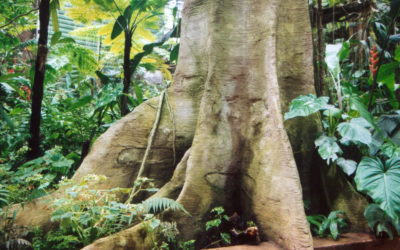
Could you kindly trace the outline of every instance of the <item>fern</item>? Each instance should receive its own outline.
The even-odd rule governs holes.
[[[0,189],[0,207],[5,206],[3,205],[8,205],[8,203],[9,191],[4,189]]]
[[[22,49],[22,48],[26,48],[34,45],[37,45],[37,39],[33,38],[35,39],[31,39],[27,41],[23,42],[18,45],[18,47]]]
[[[154,213],[160,212],[165,210],[169,208],[173,210],[173,211],[178,210],[182,211],[187,214],[190,215],[184,208],[181,204],[176,201],[172,199],[166,198],[152,198],[142,202],[142,204],[145,212],[148,213],[152,211]]]
[[[26,247],[30,247],[33,245],[30,242],[22,238],[18,238],[14,239],[11,239],[5,242],[4,246],[6,250],[11,249],[20,249]]]

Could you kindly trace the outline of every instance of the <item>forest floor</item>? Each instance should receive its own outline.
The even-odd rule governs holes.
[[[377,239],[374,235],[365,233],[346,233],[342,235],[338,241],[327,238],[322,238],[314,237],[314,249],[317,250],[382,250],[391,250],[400,249],[400,238],[398,237],[392,240],[386,239]],[[258,245],[239,245],[227,247],[219,248],[213,248],[213,250],[261,250],[259,249],[268,250],[280,250],[281,248],[275,244],[270,242],[263,242]]]

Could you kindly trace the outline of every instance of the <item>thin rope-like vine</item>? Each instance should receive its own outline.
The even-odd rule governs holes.
[[[136,183],[143,173],[145,168],[147,159],[151,149],[154,139],[160,120],[161,116],[161,112],[163,104],[166,91],[165,89],[161,94],[159,100],[158,108],[157,109],[156,118],[150,134],[148,140],[147,146],[146,149],[139,171],[135,180],[134,183],[132,190],[126,203],[127,204],[131,203],[132,200],[136,192],[137,187]]]
[[[176,162],[176,126],[175,122],[174,113],[173,113],[171,105],[169,101],[169,95],[167,91],[165,97],[165,98],[169,112],[170,116],[170,118],[173,128],[173,162],[173,166],[175,166]]]

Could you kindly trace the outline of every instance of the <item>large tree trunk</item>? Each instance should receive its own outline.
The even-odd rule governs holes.
[[[284,125],[282,113],[287,110],[289,101],[300,94],[313,93],[312,45],[306,0],[254,0],[248,1],[216,0],[186,0],[183,14],[180,53],[173,86],[168,91],[168,105],[163,105],[161,121],[144,175],[155,180],[159,186],[164,185],[155,196],[174,198],[184,206],[192,216],[174,213],[167,218],[176,220],[185,240],[196,238],[201,246],[206,214],[215,206],[223,206],[229,211],[238,211],[255,221],[259,227],[262,239],[274,241],[286,249],[312,249],[312,239],[304,212],[300,180],[296,165],[293,148],[301,171],[310,172],[314,137],[318,129],[317,116],[306,119],[298,119]],[[137,108],[110,128],[95,143],[73,178],[77,180],[88,174],[102,174],[108,177],[107,187],[131,187],[139,168],[155,116],[158,99],[153,99]],[[154,246],[149,235],[138,225],[114,235],[99,240],[85,249],[150,249]],[[50,225],[48,208],[44,204],[37,202],[24,205],[26,210],[17,216],[17,224]],[[175,169],[173,151],[181,161]],[[62,191],[57,191],[52,197],[63,196]],[[173,115],[168,114],[170,104]],[[40,212],[40,217],[30,220]],[[304,182],[311,182],[305,177]],[[286,133],[285,126],[290,132]]]

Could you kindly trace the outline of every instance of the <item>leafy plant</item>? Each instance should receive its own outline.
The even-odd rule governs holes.
[[[229,217],[225,214],[225,211],[223,207],[215,207],[209,212],[213,215],[213,219],[210,220],[206,222],[206,231],[213,231],[214,235],[218,235],[213,237],[215,238],[213,241],[209,246],[216,245],[220,243],[222,243],[228,245],[231,243],[231,238],[228,232],[223,232],[221,226],[225,223],[229,221]]]
[[[394,219],[390,216],[377,204],[369,204],[366,208],[364,214],[368,222],[369,227],[375,232],[376,236],[384,237],[383,236],[384,234],[388,235],[390,239],[393,239],[394,235],[398,235],[397,234],[399,230],[399,223],[396,223]]]
[[[358,166],[355,178],[356,186],[359,191],[369,195],[377,204],[393,218],[397,221],[399,219],[400,211],[400,157],[393,157],[383,162],[378,158],[364,157]]]
[[[325,237],[330,236],[335,240],[337,240],[340,235],[340,231],[347,226],[347,224],[344,219],[344,212],[340,210],[336,210],[338,211],[332,211],[327,217],[323,215],[313,215],[307,216],[307,219],[310,225],[311,230],[317,235],[320,237]]]
[[[11,215],[7,209],[4,210],[0,208],[0,226],[1,224],[0,233],[0,249],[20,249],[26,247],[30,247],[31,243],[27,240],[26,241],[28,231],[24,230],[25,228],[16,225],[15,222],[17,211],[14,211]]]
[[[60,229],[64,236],[70,235],[69,243],[74,242],[75,236],[83,245],[87,245],[96,239],[119,231],[127,227],[134,222],[144,222],[149,230],[155,230],[161,228],[162,222],[153,215],[167,209],[178,210],[188,213],[183,206],[173,200],[166,198],[154,198],[146,200],[138,204],[128,204],[120,203],[117,198],[118,194],[128,194],[131,189],[114,188],[116,189],[91,189],[92,186],[106,181],[106,176],[101,176],[89,175],[83,179],[80,183],[74,185],[70,180],[64,179],[60,185],[66,188],[66,196],[53,202],[54,213],[52,213],[51,220],[59,223]],[[141,191],[146,191],[153,192],[157,190],[153,188],[145,188],[142,184],[136,195]],[[150,180],[146,179],[141,182],[149,182]]]
[[[8,203],[9,191],[6,189],[1,185],[0,186],[0,208],[4,206],[4,205],[8,205]]]

